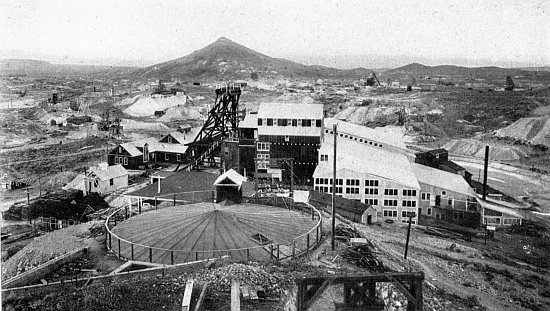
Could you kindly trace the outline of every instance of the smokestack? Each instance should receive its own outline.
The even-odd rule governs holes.
[[[489,161],[489,146],[486,146],[485,149],[485,155],[484,170],[483,189],[483,200],[486,200],[487,184],[488,163]]]

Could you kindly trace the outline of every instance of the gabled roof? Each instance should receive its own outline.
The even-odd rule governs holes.
[[[180,132],[176,131],[170,133],[168,134],[174,138],[179,144],[184,144],[186,139],[186,135]]]
[[[158,191],[158,187],[157,182],[125,195],[132,196],[152,198],[166,196],[176,194],[195,191],[202,191],[215,190],[213,183],[218,177],[218,175],[202,171],[179,171],[161,180],[160,193]]]
[[[359,137],[368,140],[376,141],[383,144],[392,146],[403,149],[406,149],[403,139],[404,136],[392,131],[387,131],[382,128],[373,129],[365,126],[352,123],[340,120],[333,118],[325,118],[324,123],[325,129],[332,130],[334,124],[337,124],[337,130],[339,134],[343,133]]]
[[[455,174],[416,163],[411,163],[412,169],[418,181],[418,182],[461,194],[473,197],[476,197],[476,193],[465,180],[461,175]]]
[[[154,143],[149,144],[148,148],[149,152],[157,152],[176,153],[180,153],[182,154],[186,152],[187,146],[184,145],[167,143],[154,142]]]
[[[128,143],[124,143],[120,145],[123,148],[133,157],[142,155],[143,153],[139,150],[137,148],[132,142]]]
[[[322,119],[324,115],[323,108],[323,104],[314,104],[292,103],[261,103],[258,110],[258,118],[275,118],[298,119]]]
[[[337,171],[346,170],[377,176],[395,182],[411,189],[421,189],[411,168],[411,164],[406,156],[402,154],[394,153],[382,149],[371,147],[361,143],[349,140],[337,140]],[[329,155],[329,161],[320,162],[316,168],[314,173],[314,177],[332,175],[332,168],[333,140],[326,140],[322,142],[319,153]]]
[[[109,180],[109,179],[118,177],[128,175],[128,173],[126,169],[120,164],[115,164],[117,165],[107,166],[106,167],[101,165],[94,167],[90,168],[91,172],[88,173],[88,176],[95,176],[99,178],[101,180]]]
[[[237,185],[238,187],[242,187],[242,183],[246,181],[246,178],[234,170],[230,169],[223,174],[218,177],[214,183],[215,186],[222,185],[231,185],[231,184],[224,183],[225,180],[230,180],[233,184],[233,185]]]
[[[239,128],[258,128],[258,124],[257,122],[258,118],[258,114],[256,113],[254,114],[248,113],[243,121],[239,122]]]

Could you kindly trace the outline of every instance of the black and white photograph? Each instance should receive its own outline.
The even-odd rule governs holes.
[[[0,231],[1,235],[0,310],[13,311],[35,310],[322,311],[382,310],[387,311],[550,311],[550,2],[543,0],[447,0],[326,1],[102,0],[0,0]]]

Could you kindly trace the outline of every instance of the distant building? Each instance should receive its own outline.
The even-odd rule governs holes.
[[[416,163],[431,167],[452,173],[460,175],[470,184],[472,179],[472,174],[465,169],[461,166],[448,159],[448,151],[445,149],[436,149],[428,151],[415,154],[415,163]]]
[[[406,212],[416,212],[419,205],[420,192],[421,188],[415,177],[407,157],[402,154],[389,152],[379,147],[344,138],[337,141],[336,194],[345,198],[355,200],[375,207],[383,217],[403,222],[407,222]],[[314,190],[326,193],[332,193],[333,173],[333,151],[334,145],[332,139],[325,137],[319,152],[319,162],[314,173]],[[418,214],[412,221],[417,224]]]
[[[95,167],[90,168],[90,171],[85,174],[84,181],[84,195],[93,192],[104,194],[109,193],[128,186],[128,173],[124,167],[119,164],[110,166],[106,163],[102,163]]]
[[[478,202],[476,193],[464,179],[462,176],[412,162],[411,166],[421,188],[418,213],[464,226],[477,227],[481,222],[481,208]]]
[[[108,157],[108,165],[115,165],[119,164],[128,169],[144,169],[150,166],[150,161],[149,146],[147,143],[137,146],[132,143],[124,143],[119,145],[109,152]]]
[[[324,113],[322,104],[308,104],[262,103],[259,108],[257,116],[258,138],[256,145],[257,158],[264,161],[258,165],[258,172],[265,174],[281,174],[284,180],[290,181],[290,172],[274,165],[276,159],[289,158],[293,160],[295,183],[304,184],[311,180],[318,160],[318,148],[320,144]]]

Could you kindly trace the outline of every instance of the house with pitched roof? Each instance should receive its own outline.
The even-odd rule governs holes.
[[[91,167],[89,171],[85,173],[83,180],[84,184],[84,195],[93,192],[104,194],[113,192],[117,190],[128,186],[128,171],[120,164],[110,166],[104,162],[95,167]]]

